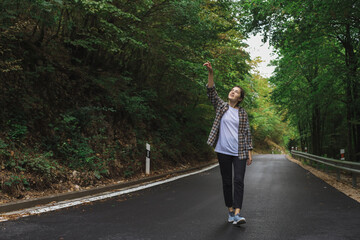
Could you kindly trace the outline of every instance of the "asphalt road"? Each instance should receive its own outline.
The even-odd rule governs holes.
[[[215,168],[209,171],[181,179],[176,181],[128,195],[114,198],[95,203],[6,222],[0,223],[0,239],[127,239],[239,239],[302,239],[306,240],[319,239],[360,239],[360,204],[338,191],[281,155],[255,155],[253,163],[246,171],[245,184],[245,196],[242,213],[247,218],[247,223],[238,228],[226,222],[227,214],[223,201],[219,168]]]

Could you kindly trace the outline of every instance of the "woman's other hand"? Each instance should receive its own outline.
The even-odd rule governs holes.
[[[247,156],[249,156],[247,160],[247,164],[248,166],[252,164],[252,153],[250,150],[248,153],[249,155]]]
[[[247,164],[248,166],[252,164],[252,159],[250,158],[247,159]]]

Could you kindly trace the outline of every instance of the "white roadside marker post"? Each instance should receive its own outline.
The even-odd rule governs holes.
[[[345,160],[345,149],[340,149],[340,160]],[[341,176],[340,175],[340,169],[338,169],[336,170],[337,174],[337,181],[340,181]]]
[[[356,173],[352,173],[352,185],[355,189],[356,188],[357,182],[357,178]],[[345,149],[340,149],[340,158],[341,160],[345,160]],[[340,170],[337,171],[340,172]]]
[[[149,175],[150,173],[150,146],[147,142],[146,144],[146,175]]]
[[[340,149],[340,152],[341,160],[345,160],[345,149]]]

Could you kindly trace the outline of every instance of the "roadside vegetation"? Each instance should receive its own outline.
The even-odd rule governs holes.
[[[205,144],[214,116],[213,110],[207,99],[205,85],[208,76],[202,65],[206,60],[212,61],[215,71],[217,88],[221,96],[226,98],[228,90],[235,85],[242,85],[247,93],[243,106],[249,114],[254,140],[255,151],[272,152],[272,147],[263,140],[268,139],[283,147],[296,136],[296,130],[289,129],[283,115],[277,114],[276,107],[269,99],[274,86],[257,74],[249,74],[252,65],[256,65],[245,50],[246,28],[237,20],[242,9],[240,5],[231,1],[179,0],[130,1],[112,0],[2,0],[0,4],[0,106],[0,182],[0,201],[27,197],[27,192],[66,191],[87,187],[115,179],[129,179],[144,173],[145,143],[151,143],[151,167],[153,172],[205,162],[215,158],[211,148]]]

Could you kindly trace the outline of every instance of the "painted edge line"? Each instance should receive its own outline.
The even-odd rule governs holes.
[[[29,216],[58,210],[88,203],[118,196],[138,191],[153,187],[159,185],[171,182],[183,178],[210,170],[218,166],[218,163],[217,163],[210,166],[197,171],[177,176],[167,179],[153,182],[149,183],[145,183],[126,188],[118,191],[107,192],[94,195],[71,200],[62,201],[57,203],[47,204],[43,206],[35,207],[22,210],[16,211],[0,214],[0,222],[5,222],[9,220],[6,216],[10,217],[12,216],[16,216],[16,218],[20,218]]]

